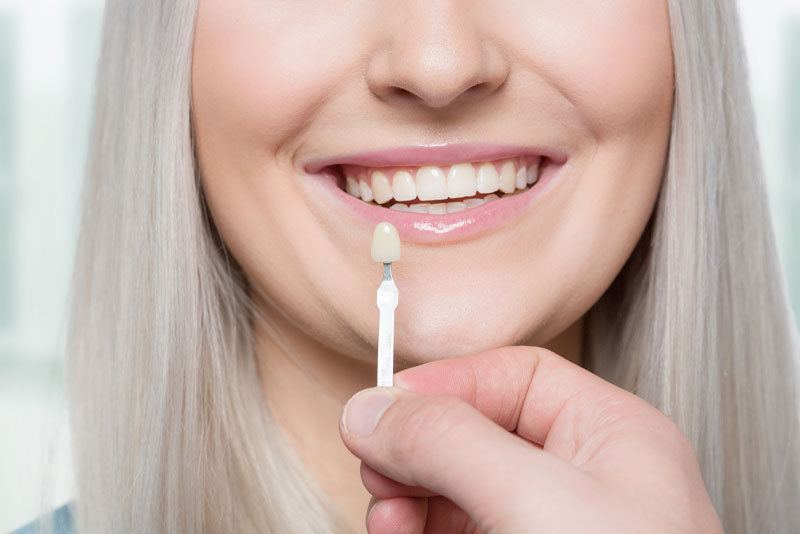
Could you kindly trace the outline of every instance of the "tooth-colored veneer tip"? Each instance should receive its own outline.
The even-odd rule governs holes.
[[[371,255],[373,260],[380,263],[391,263],[399,260],[401,248],[399,235],[395,227],[390,222],[381,222],[376,227],[374,231],[371,249]]]

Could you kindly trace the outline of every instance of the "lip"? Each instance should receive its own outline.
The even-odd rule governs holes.
[[[323,213],[330,213],[329,206],[339,212],[343,212],[363,224],[369,233],[378,223],[386,221],[394,225],[404,241],[422,244],[443,244],[474,238],[497,229],[516,219],[529,209],[557,183],[567,164],[568,156],[560,149],[512,145],[458,144],[454,145],[398,147],[318,159],[306,162],[303,167],[312,184],[311,196],[322,195]],[[523,193],[504,197],[477,207],[445,215],[433,215],[393,210],[369,204],[346,193],[337,181],[339,177],[327,168],[338,164],[361,165],[366,167],[444,165],[466,162],[490,161],[524,155],[543,156],[539,180],[535,185]]]
[[[485,161],[490,161],[524,155],[539,155],[559,164],[566,163],[567,155],[563,150],[552,147],[535,147],[504,144],[465,143],[440,145],[395,147],[384,149],[367,151],[311,160],[302,165],[306,173],[316,174],[328,166],[340,164],[358,165],[368,167],[441,165]]]

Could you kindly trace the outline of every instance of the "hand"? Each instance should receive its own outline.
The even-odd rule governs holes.
[[[668,417],[637,396],[611,384],[548,350],[529,347],[506,347],[471,356],[432,362],[395,374],[395,388],[371,388],[355,394],[343,411],[340,432],[346,447],[362,461],[361,480],[373,497],[366,521],[369,533],[396,533],[500,532],[507,533],[722,533],[722,526],[705,489],[694,450],[689,441]]]

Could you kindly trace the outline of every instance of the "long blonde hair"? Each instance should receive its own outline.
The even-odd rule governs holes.
[[[343,532],[341,517],[283,440],[263,398],[252,336],[253,311],[243,275],[226,253],[204,204],[193,148],[190,88],[191,54],[197,0],[111,0],[106,6],[92,130],[82,202],[83,213],[73,281],[65,367],[77,493],[73,511],[78,532]],[[734,1],[669,0],[676,86],[669,158],[656,210],[634,254],[613,285],[587,316],[586,338],[592,371],[638,394],[672,417],[694,443],[710,495],[728,533],[800,531],[798,420],[794,332],[769,217]]]

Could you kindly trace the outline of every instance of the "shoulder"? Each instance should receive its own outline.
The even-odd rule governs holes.
[[[53,534],[73,534],[73,523],[70,508],[71,503],[67,503],[53,511]],[[36,520],[15,530],[11,534],[38,534]]]

